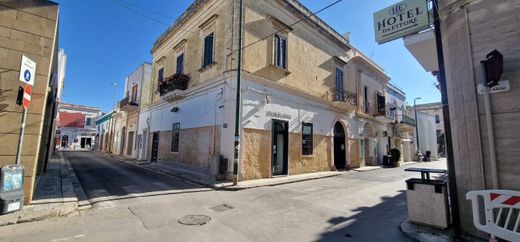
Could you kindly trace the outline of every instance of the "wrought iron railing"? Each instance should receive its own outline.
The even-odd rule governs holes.
[[[134,100],[130,99],[128,96],[124,98],[119,102],[119,106],[121,109],[129,106],[138,106],[138,102],[137,104]]]
[[[338,101],[347,103],[354,106],[357,106],[357,97],[356,93],[351,92],[343,89],[336,88],[332,88],[328,90],[328,96],[330,101],[334,102]]]
[[[185,90],[189,87],[188,86],[190,78],[188,75],[182,74],[175,74],[171,76],[164,79],[159,85],[159,91],[161,96],[166,94],[169,92],[176,90]]]

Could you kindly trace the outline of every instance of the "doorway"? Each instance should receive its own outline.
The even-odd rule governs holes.
[[[127,152],[127,156],[131,156],[132,155],[134,139],[134,132],[132,131],[133,132],[129,132],[128,135]]]
[[[337,170],[344,169],[346,168],[346,148],[345,137],[346,139],[345,131],[342,124],[338,121],[336,123],[334,127],[334,165]]]
[[[272,123],[272,176],[287,175],[288,173],[288,122],[280,120],[273,120]]]
[[[158,132],[154,132],[153,134],[152,143],[151,162],[156,162],[158,160],[159,142],[159,134]]]
[[[126,128],[124,127],[122,128],[121,137],[120,149],[119,154],[122,155],[123,155],[124,151],[125,144],[126,134]]]
[[[70,138],[66,135],[65,134],[62,138],[61,143],[61,147],[63,148],[67,147],[68,143],[68,138]]]
[[[92,138],[86,138],[85,147],[89,149],[91,149],[92,145]]]
[[[81,138],[80,143],[81,150],[82,149],[84,149],[86,145],[86,138]]]

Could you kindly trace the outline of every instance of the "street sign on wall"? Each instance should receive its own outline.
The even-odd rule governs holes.
[[[405,0],[374,13],[374,25],[376,41],[380,44],[424,30],[430,27],[428,11],[426,0]]]
[[[510,90],[510,84],[509,80],[502,80],[504,81],[499,81],[496,85],[490,88],[487,87],[482,84],[478,84],[477,89],[478,93],[480,94],[484,94],[486,89],[490,90],[489,91],[489,93],[495,93],[506,92]]]
[[[34,86],[34,82],[36,73],[36,62],[35,62],[23,55],[22,56],[19,79],[22,83],[23,82],[32,86]]]

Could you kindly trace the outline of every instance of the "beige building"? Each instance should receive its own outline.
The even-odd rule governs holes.
[[[242,180],[255,179],[381,164],[383,158],[388,120],[377,118],[386,115],[385,89],[389,78],[379,66],[350,45],[348,39],[342,36],[320,19],[314,16],[298,24],[292,24],[313,14],[296,0],[283,1],[244,1],[243,68],[240,106],[241,110],[240,168]],[[232,171],[234,131],[239,9],[237,1],[196,0],[186,11],[155,43],[152,49],[153,61],[152,79],[150,89],[150,104],[140,117],[140,133],[147,134],[143,159],[148,159],[213,177],[229,177]]]
[[[459,204],[461,212],[462,229],[466,232],[484,237],[486,236],[477,231],[473,224],[471,204],[464,196],[470,191],[488,189],[506,189],[520,191],[519,143],[520,138],[515,131],[520,127],[520,104],[518,83],[520,78],[520,66],[518,65],[520,56],[520,22],[518,15],[520,8],[520,1],[514,0],[484,1],[442,0],[440,4],[440,12],[443,52],[445,61],[451,130]],[[486,113],[486,98],[477,92],[477,87],[483,80],[480,63],[492,50],[497,50],[503,54],[503,73],[500,79],[510,81],[510,91],[489,94],[490,111]],[[438,71],[436,55],[435,40],[431,30],[405,39],[405,45],[427,71]]]
[[[36,62],[35,84],[32,89],[31,105],[27,112],[27,123],[24,138],[21,162],[25,169],[25,204],[31,203],[37,176],[43,173],[49,152],[52,148],[53,114],[56,91],[58,83],[56,79],[57,75],[58,31],[58,5],[49,1],[23,0],[25,1],[0,1],[0,123],[4,124],[0,128],[0,166],[15,164],[22,112],[22,108],[16,104],[18,87],[25,85],[19,81],[22,54]]]

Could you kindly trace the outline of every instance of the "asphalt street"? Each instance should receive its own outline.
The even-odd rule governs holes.
[[[70,161],[94,208],[74,216],[37,222],[0,227],[0,241],[410,241],[399,231],[398,226],[407,216],[405,179],[419,175],[403,171],[405,167],[389,169],[380,169],[363,172],[349,171],[339,176],[276,186],[255,188],[239,191],[216,191],[160,174],[93,152],[67,152],[63,155]],[[183,225],[177,221],[187,215],[207,215],[212,219],[205,225]],[[412,167],[446,168],[444,160],[407,166]]]

